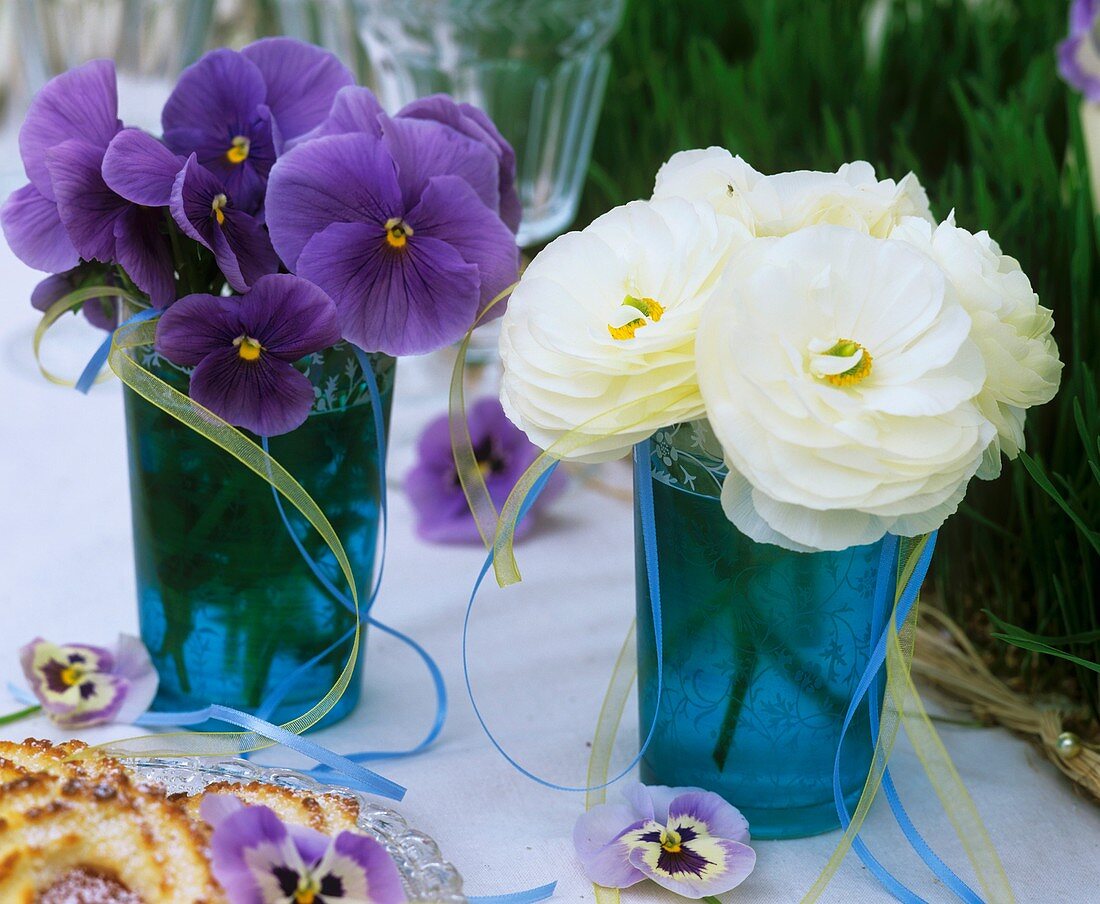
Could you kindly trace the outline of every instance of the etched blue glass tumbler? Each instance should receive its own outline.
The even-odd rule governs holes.
[[[640,763],[645,783],[701,787],[718,793],[745,813],[755,838],[794,838],[820,833],[839,827],[833,792],[833,769],[843,718],[870,656],[873,604],[882,543],[835,552],[797,553],[749,540],[726,519],[718,499],[725,468],[705,421],[658,431],[651,444],[650,478],[653,490],[663,617],[664,685],[653,738]],[[640,727],[643,738],[651,723],[657,700],[656,661],[648,582],[638,517],[636,547]],[[840,760],[840,780],[851,813],[869,771],[873,751],[866,705],[861,707],[847,732]]]
[[[335,685],[351,650],[354,615],[326,590],[299,553],[278,512],[270,485],[225,451],[127,389],[125,399],[135,560],[141,633],[161,678],[154,711],[189,711],[216,703],[286,722],[309,710]],[[388,424],[395,368],[393,359],[378,355],[371,358],[384,409],[377,413],[352,348],[342,344],[299,362],[315,387],[314,410],[299,429],[270,439],[270,453],[311,494],[341,539],[357,580],[361,604],[365,606],[372,575],[379,520],[380,455],[376,439],[375,417]],[[328,546],[291,504],[283,502],[293,532],[331,583],[346,592],[345,580]],[[187,375],[145,349],[143,363],[177,389],[187,390]],[[358,667],[351,685],[321,725],[331,724],[354,709],[360,688]],[[278,690],[286,690],[281,702],[268,712]]]

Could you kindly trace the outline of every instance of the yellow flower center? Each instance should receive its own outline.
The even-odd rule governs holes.
[[[397,249],[402,249],[406,245],[407,237],[414,234],[412,227],[399,217],[392,217],[384,225],[386,232],[386,240],[390,247]]]
[[[79,667],[71,665],[62,670],[60,674],[61,681],[67,686],[71,687],[79,683],[83,676],[83,672]]]
[[[233,340],[233,344],[238,348],[238,353],[240,358],[246,361],[256,361],[260,356],[262,349],[261,343],[257,340],[244,334]]]
[[[613,339],[620,341],[634,338],[637,330],[651,322],[655,323],[660,321],[664,313],[664,307],[653,298],[626,295],[622,303],[622,307],[629,307],[639,312],[644,316],[633,318],[621,325],[615,326],[609,323],[608,328],[610,334]]]
[[[682,840],[680,834],[675,830],[667,828],[662,831],[660,842],[663,849],[669,853],[680,853]]]
[[[231,144],[225,155],[227,160],[234,165],[242,163],[248,158],[250,150],[250,140],[244,136],[237,136],[232,139]]]
[[[819,350],[812,348],[813,356],[811,363],[811,371],[815,376],[832,385],[840,387],[854,386],[864,380],[872,372],[873,356],[859,343],[850,339],[839,339],[830,347]],[[843,359],[843,364],[836,361],[831,359]]]
[[[212,212],[218,224],[220,225],[224,224],[225,216],[222,210],[229,205],[227,197],[224,193],[219,193],[214,198],[211,205]]]
[[[294,904],[314,904],[315,899],[320,890],[320,886],[316,879],[308,875],[299,877],[298,885],[293,898]]]

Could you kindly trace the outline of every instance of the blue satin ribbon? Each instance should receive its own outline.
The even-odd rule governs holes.
[[[882,675],[889,635],[886,625],[891,609],[893,583],[890,577],[896,572],[899,538],[889,535],[884,538],[877,577],[872,618],[872,637],[878,638],[872,654],[853,695],[843,721],[833,768],[834,801],[842,827],[846,829],[851,822],[840,778],[840,756],[845,736],[864,696],[868,696],[872,743],[877,743]],[[918,831],[903,807],[887,767],[883,776],[883,788],[896,821],[909,844],[939,879],[961,900],[970,904],[982,904],[982,899],[939,858]],[[916,601],[929,567],[936,541],[936,532],[932,533],[908,581],[900,594],[894,615],[896,631],[904,623]],[[924,900],[899,881],[875,858],[858,834],[853,840],[852,847],[866,866],[889,893],[904,904],[927,904]]]
[[[115,330],[110,332],[93,354],[75,383],[73,388],[84,394],[88,393],[108,359],[115,333],[118,329],[153,318],[160,315],[162,311],[155,308],[149,308],[138,312],[120,324]]]
[[[523,775],[541,785],[555,790],[584,793],[608,787],[628,775],[641,760],[655,733],[663,690],[663,642],[662,615],[656,533],[652,489],[649,471],[650,441],[646,440],[636,446],[634,466],[636,495],[639,508],[655,640],[655,649],[657,664],[657,696],[653,717],[646,736],[637,754],[626,767],[607,781],[595,786],[566,786],[547,780],[531,772],[519,763],[505,750],[489,728],[477,704],[470,677],[468,655],[468,632],[470,618],[478,592],[493,563],[493,553],[491,549],[478,576],[469,599],[463,626],[462,648],[464,677],[469,698],[480,725],[493,746],[506,761]],[[517,520],[517,528],[535,502],[557,467],[556,462],[532,486],[522,504]]]

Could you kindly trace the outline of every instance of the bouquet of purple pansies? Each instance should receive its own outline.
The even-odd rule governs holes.
[[[24,263],[52,274],[36,288],[31,302],[42,311],[61,304],[75,290],[104,285],[108,291],[81,304],[88,321],[107,330],[119,324],[118,293],[160,313],[156,329],[157,354],[190,372],[190,398],[235,426],[266,436],[289,432],[306,420],[314,400],[314,388],[298,366],[304,358],[346,340],[364,351],[396,356],[431,352],[462,338],[488,304],[516,279],[519,256],[514,235],[520,220],[513,151],[484,112],[441,95],[420,99],[390,117],[332,54],[289,38],[268,38],[238,50],[211,51],[183,72],[162,111],[162,139],[119,121],[113,63],[95,60],[56,77],[33,99],[18,140],[29,183],[9,196],[0,213],[7,242]]]

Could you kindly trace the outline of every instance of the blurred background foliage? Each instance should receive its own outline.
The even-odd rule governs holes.
[[[584,224],[613,205],[650,194],[656,168],[676,150],[713,145],[728,147],[763,172],[834,168],[851,159],[867,159],[882,176],[900,177],[912,169],[925,184],[938,218],[954,209],[960,226],[988,230],[1028,273],[1043,304],[1054,309],[1065,370],[1059,398],[1029,415],[1027,456],[1007,465],[999,481],[973,483],[964,508],[942,531],[935,578],[941,604],[984,645],[990,662],[1017,688],[1069,695],[1100,716],[1100,414],[1096,381],[1100,368],[1100,299],[1098,295],[1097,240],[1078,114],[1079,98],[1058,79],[1053,48],[1066,32],[1068,3],[1057,0],[812,0],[630,0],[622,31],[614,42],[612,75],[578,222]]]

